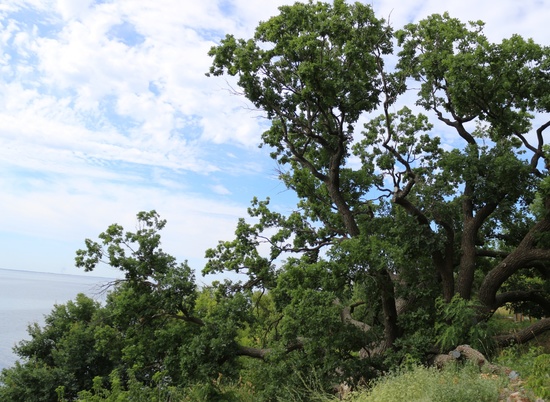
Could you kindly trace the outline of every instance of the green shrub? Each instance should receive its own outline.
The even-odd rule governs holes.
[[[533,362],[537,357],[543,353],[542,348],[524,345],[519,345],[515,344],[502,350],[495,362],[498,366],[508,367],[519,373],[520,377],[527,378],[532,375],[534,367]]]
[[[477,301],[463,299],[459,295],[455,295],[449,303],[441,298],[436,299],[436,307],[438,311],[438,320],[435,325],[436,337],[436,342],[443,350],[448,351],[461,344],[468,344],[487,355],[493,350],[492,329],[486,322],[478,322],[477,317],[480,305]]]
[[[550,399],[550,354],[542,354],[535,358],[532,365],[533,369],[527,381],[527,386],[534,392],[537,397],[545,399]]]

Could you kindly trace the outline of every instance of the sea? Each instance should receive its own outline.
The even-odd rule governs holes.
[[[110,278],[103,278],[81,275],[73,275],[14,270],[0,269],[0,370],[13,366],[18,357],[13,353],[13,347],[22,340],[29,339],[27,328],[30,324],[36,322],[43,326],[45,316],[49,314],[56,304],[62,304],[74,299],[79,293],[83,293],[92,298],[101,302],[105,302],[105,293],[101,292],[102,286],[114,280]]]

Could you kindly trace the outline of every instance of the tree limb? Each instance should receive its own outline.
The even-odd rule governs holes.
[[[371,326],[363,322],[354,319],[351,314],[354,308],[364,303],[363,302],[359,302],[351,305],[352,306],[347,306],[343,307],[340,313],[341,318],[342,322],[352,325],[364,332],[367,332],[371,330]],[[336,305],[341,306],[341,302],[337,299],[332,302]]]
[[[530,301],[535,303],[539,305],[545,312],[545,314],[550,315],[550,300],[543,296],[543,291],[535,290],[528,291],[520,290],[515,291],[511,291],[499,294],[496,297],[496,306],[498,307],[502,306],[507,303],[513,302]]]
[[[245,356],[249,357],[263,360],[267,354],[271,352],[270,348],[264,349],[245,346],[239,345],[237,347],[236,355],[239,356]]]
[[[257,348],[239,345],[237,345],[236,356],[245,356],[258,359],[264,360],[267,355],[274,350],[271,348]],[[295,342],[285,348],[285,353],[289,353],[294,351],[303,349],[304,345],[301,340],[296,340]]]
[[[477,250],[476,251],[476,255],[480,257],[505,258],[510,254],[508,251],[497,250],[479,249]]]
[[[522,344],[549,330],[550,330],[550,318],[545,318],[524,329],[514,333],[504,335],[496,336],[494,339],[499,346],[503,347],[508,346],[515,343]]]

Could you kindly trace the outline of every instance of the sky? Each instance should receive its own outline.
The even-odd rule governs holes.
[[[0,268],[58,273],[84,274],[74,266],[75,251],[84,247],[84,238],[94,239],[113,222],[133,231],[137,212],[154,209],[168,222],[163,234],[163,249],[181,261],[186,260],[198,273],[198,282],[208,283],[210,279],[200,277],[205,250],[216,245],[219,240],[231,240],[238,218],[245,216],[252,197],[270,198],[273,209],[290,213],[295,198],[277,179],[277,165],[269,156],[269,149],[258,148],[261,134],[270,125],[245,99],[234,94],[235,81],[226,77],[205,77],[212,60],[206,53],[228,33],[248,39],[259,22],[277,14],[279,6],[295,2],[280,0],[111,0],[2,0],[0,7]],[[365,2],[396,29],[434,13],[447,12],[464,21],[485,20],[485,33],[491,41],[499,41],[516,33],[542,44],[549,44],[550,0],[379,0]],[[117,270],[100,266],[93,275],[118,277]]]

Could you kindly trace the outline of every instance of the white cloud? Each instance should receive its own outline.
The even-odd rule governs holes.
[[[0,203],[3,209],[3,220],[2,231],[40,239],[55,239],[60,242],[73,244],[72,249],[63,254],[59,254],[54,266],[64,262],[70,266],[76,249],[83,247],[85,238],[97,239],[97,235],[113,223],[119,223],[129,230],[134,230],[136,221],[135,215],[138,211],[155,209],[169,222],[163,234],[165,250],[177,256],[180,261],[187,259],[193,262],[193,268],[202,269],[205,248],[216,246],[218,240],[231,238],[238,217],[242,215],[244,209],[239,205],[225,200],[221,202],[204,198],[191,192],[173,191],[166,189],[149,187],[143,183],[115,183],[101,180],[97,181],[81,178],[53,177],[46,181],[30,178],[17,181],[2,179],[0,184],[4,191],[0,195]],[[7,250],[3,250],[3,259],[0,266],[4,267]],[[23,185],[27,190],[20,190]]]
[[[210,187],[214,193],[221,195],[230,195],[231,193],[232,192],[222,185],[218,184],[216,185],[210,186]]]
[[[390,21],[393,27],[397,29],[408,23],[417,21],[435,13],[441,14],[448,11],[450,16],[459,19],[464,22],[481,20],[486,22],[485,32],[490,40],[498,41],[515,33],[534,38],[541,43],[547,42],[547,34],[542,28],[550,13],[550,2],[546,0],[528,0],[520,2],[513,0],[503,0],[496,3],[492,1],[466,0],[458,0],[442,2],[438,0],[419,0],[403,2],[398,0],[376,0],[371,3],[378,16]]]
[[[57,8],[64,19],[67,20],[80,17],[88,11],[90,6],[93,2],[93,0],[57,0]]]
[[[230,93],[236,82],[233,78],[205,77],[211,61],[206,52],[227,33],[246,38],[251,37],[258,22],[276,14],[278,6],[295,1],[204,0],[196,2],[173,0],[115,0],[108,2],[85,0],[4,0],[0,6],[0,166],[2,170],[0,202],[6,221],[3,229],[29,239],[51,239],[74,248],[75,241],[94,236],[115,220],[132,227],[136,211],[155,208],[168,220],[166,243],[184,258],[200,258],[205,248],[214,245],[217,239],[231,238],[236,216],[244,216],[246,201],[242,200],[241,184],[253,176],[264,194],[277,194],[284,190],[272,181],[258,179],[273,176],[274,164],[255,148],[268,124],[243,98]],[[547,40],[546,25],[550,12],[547,1],[501,1],[496,8],[494,2],[467,0],[442,2],[433,0],[375,0],[373,5],[377,15],[388,18],[396,28],[432,13],[445,11],[465,21],[481,19],[487,22],[486,32],[491,40],[499,40],[516,32],[543,43]],[[2,250],[1,255],[8,255],[10,250]],[[48,266],[56,265],[54,256]]]

